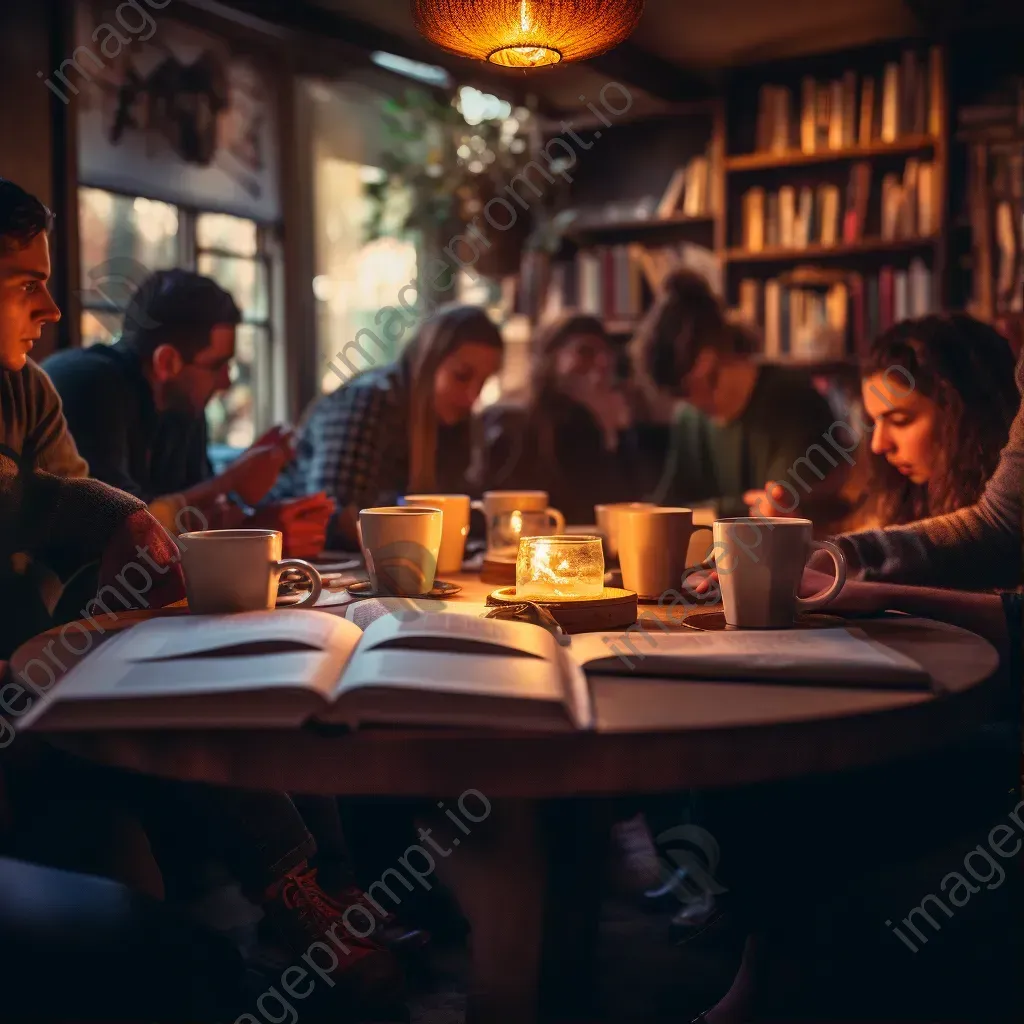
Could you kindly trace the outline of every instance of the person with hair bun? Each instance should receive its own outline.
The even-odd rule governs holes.
[[[667,463],[653,499],[661,504],[679,505],[713,503],[720,517],[747,515],[746,493],[770,480],[784,479],[814,444],[820,444],[835,419],[827,400],[816,390],[809,375],[800,369],[759,363],[753,356],[750,332],[730,323],[704,277],[683,269],[671,275],[633,342],[633,357],[639,373],[661,391],[682,400],[673,427]],[[837,471],[828,473],[830,486],[839,487],[844,475]]]

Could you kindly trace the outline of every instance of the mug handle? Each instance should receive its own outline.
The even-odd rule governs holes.
[[[470,503],[471,510],[478,511],[485,514],[484,502],[481,500],[472,500]]]
[[[547,508],[546,513],[555,520],[556,525],[555,530],[556,534],[563,534],[565,530],[565,518],[560,510],[553,508]]]
[[[307,577],[311,588],[311,593],[294,607],[309,607],[314,605],[321,595],[322,591],[322,579],[317,569],[307,561],[296,559],[285,559],[272,564],[278,570],[295,569]]]
[[[825,606],[835,599],[845,584],[847,575],[847,565],[845,557],[839,547],[833,543],[826,541],[811,541],[810,546],[812,550],[823,550],[830,556],[835,565],[836,571],[836,577],[832,585],[824,591],[809,598],[796,597],[797,610],[803,612],[813,611]]]

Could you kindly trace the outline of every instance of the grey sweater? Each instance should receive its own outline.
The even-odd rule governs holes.
[[[0,371],[0,445],[7,449],[6,454],[25,471],[40,470],[59,476],[76,478],[88,476],[88,465],[80,455],[67,427],[59,396],[46,373],[34,361],[29,360],[20,372]]]
[[[862,579],[963,589],[1014,588],[1022,583],[1022,490],[1024,486],[1024,404],[1013,423],[996,470],[976,504],[953,513],[923,520],[909,525],[849,533],[836,538],[855,573]],[[1024,391],[1024,353],[1015,373],[1019,390]]]

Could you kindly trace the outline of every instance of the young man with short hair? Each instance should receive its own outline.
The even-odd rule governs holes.
[[[322,550],[333,503],[323,494],[258,506],[291,456],[291,432],[277,427],[263,435],[220,474],[214,476],[207,455],[206,407],[215,395],[228,389],[241,313],[231,296],[208,277],[177,269],[154,272],[142,283],[126,310],[121,336],[113,345],[61,351],[43,364],[62,398],[69,428],[95,477],[143,498],[160,521],[173,532],[204,528],[255,527],[282,530],[288,555],[311,558]]]
[[[184,596],[176,545],[138,497],[88,477],[88,467],[68,432],[59,398],[46,374],[27,357],[45,325],[59,321],[60,312],[47,290],[50,268],[48,233],[53,217],[39,200],[7,180],[0,179],[0,605],[0,658],[8,656],[16,644],[53,624],[32,571],[37,559],[64,578],[64,568],[104,559],[115,573],[142,553],[157,577],[146,594],[147,607],[159,608]],[[313,1001],[345,1022],[361,1011],[395,1007],[402,975],[393,956],[368,936],[336,935],[351,899],[341,905],[324,892],[309,861],[318,854],[317,843],[289,796],[170,782],[109,772],[48,748],[21,766],[6,756],[1,766],[16,780],[19,853],[27,860],[74,859],[74,839],[95,845],[94,835],[72,836],[63,809],[95,800],[137,813],[161,856],[165,887],[176,882],[181,900],[194,895],[197,868],[209,845],[226,861],[248,897],[265,912],[265,939],[294,961],[327,935],[341,949]],[[208,390],[226,379],[227,340],[214,354],[214,343],[196,350],[206,363],[188,376],[172,365],[165,378],[178,380],[177,395],[200,410]],[[4,900],[10,888],[0,885],[0,948],[28,939],[21,907]],[[30,843],[56,819],[63,839],[59,844]],[[123,931],[107,930],[98,943],[133,942]],[[21,686],[0,661],[0,682],[7,690]],[[22,868],[23,878],[48,881],[56,874]],[[106,454],[97,437],[89,438],[100,461]],[[26,735],[12,753],[21,755],[33,741]],[[128,897],[108,890],[114,909]],[[111,908],[91,902],[96,914],[110,914]],[[0,872],[9,873],[14,862],[0,860]],[[277,464],[260,452],[259,463]],[[166,351],[155,361],[175,359]],[[38,900],[39,915],[50,911]],[[158,942],[152,955],[163,955]]]

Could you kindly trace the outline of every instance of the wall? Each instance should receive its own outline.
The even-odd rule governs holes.
[[[69,283],[75,271],[62,258],[76,237],[73,212],[69,217],[69,181],[65,173],[67,110],[37,76],[37,71],[46,74],[61,61],[54,56],[61,51],[66,34],[65,14],[57,0],[35,0],[0,3],[0,175],[12,180],[34,193],[58,215],[52,243],[54,272],[52,289],[59,304],[66,307],[69,299]],[[66,325],[46,330],[34,354],[41,359],[66,338]]]

